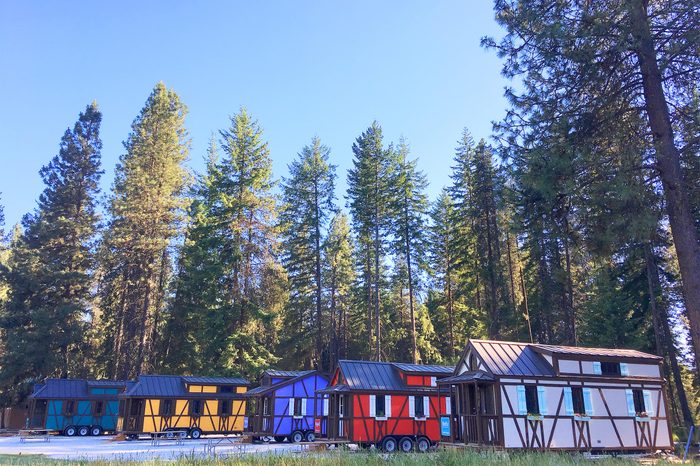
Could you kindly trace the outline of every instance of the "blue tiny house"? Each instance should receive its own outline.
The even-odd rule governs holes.
[[[286,440],[293,443],[304,441],[314,441],[317,434],[325,435],[325,429],[315,433],[314,419],[323,415],[325,406],[317,405],[316,390],[326,388],[329,382],[329,377],[315,370],[301,371],[290,371],[268,370],[263,373],[260,386],[248,391],[246,395],[248,402],[248,413],[245,432],[255,438],[274,438],[278,443]]]
[[[126,390],[132,382],[122,381],[70,379],[47,379],[44,383],[36,385],[30,397],[28,427],[45,429],[71,436],[100,435],[105,432],[115,432],[119,408],[118,395]]]

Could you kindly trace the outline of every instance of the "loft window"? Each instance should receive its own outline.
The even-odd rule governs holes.
[[[231,404],[230,400],[220,400],[219,403],[219,414],[222,415],[229,415],[231,412]]]
[[[235,387],[228,385],[230,386],[220,386],[219,392],[222,393],[233,393],[233,388]]]
[[[582,414],[586,413],[585,403],[584,402],[583,391],[581,387],[571,387],[572,402],[573,410],[575,414]]]
[[[538,395],[537,387],[534,385],[526,385],[525,389],[526,409],[528,414],[540,414]]]
[[[478,365],[477,360],[474,354],[470,354],[469,359],[469,365],[470,371],[475,371],[478,369]]]
[[[375,397],[375,416],[378,417],[386,417],[386,408],[385,397],[381,395]]]
[[[93,415],[98,416],[100,416],[104,414],[104,402],[100,400],[98,400],[94,402],[93,409]]]
[[[173,400],[167,399],[163,400],[162,399],[159,410],[159,414],[162,416],[169,416],[173,415],[174,411],[174,405]]]
[[[75,411],[75,401],[73,400],[68,400],[67,402],[66,400],[65,410],[65,414],[70,415],[72,415]]]
[[[620,364],[616,362],[601,362],[601,374],[609,376],[620,376],[621,374]]]
[[[202,401],[200,400],[192,400],[190,403],[190,415],[193,416],[200,416],[202,413]]]
[[[415,417],[418,418],[425,418],[424,401],[424,397],[422,396],[415,396],[414,399],[414,407]]]

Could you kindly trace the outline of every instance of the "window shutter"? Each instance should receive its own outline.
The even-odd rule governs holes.
[[[593,364],[593,368],[594,374],[599,375],[603,374],[602,373],[601,364],[599,361],[594,361]]]
[[[539,410],[541,415],[546,415],[547,413],[547,407],[545,395],[545,388],[540,386],[537,387],[538,396],[538,400]]]
[[[415,418],[415,398],[414,396],[410,396],[408,397],[409,409],[409,417],[414,418]]]
[[[392,416],[391,403],[391,395],[385,395],[385,409],[386,415],[385,417],[389,418]]]
[[[376,395],[369,395],[369,416],[372,417],[376,417]]]
[[[292,416],[294,415],[294,412],[295,398],[289,398],[289,402],[288,409],[289,415]]]
[[[516,386],[518,405],[518,414],[522,415],[527,414],[527,406],[525,392],[525,386],[521,385]]]
[[[424,410],[424,414],[425,418],[431,417],[430,416],[430,397],[426,396],[424,396],[423,399]]]
[[[306,416],[307,414],[307,409],[306,411],[307,404],[307,400],[306,398],[302,398],[301,403],[301,414],[302,416]]]
[[[620,371],[622,376],[627,376],[629,375],[629,371],[628,364],[626,363],[620,363]]]
[[[652,399],[651,391],[649,390],[643,390],[643,393],[645,408],[647,415],[652,416],[654,415],[654,409]]]
[[[451,399],[448,395],[446,398],[445,396],[445,414],[450,415],[451,415]]]
[[[570,416],[574,414],[573,408],[572,391],[571,387],[565,387],[564,389],[564,393],[565,409],[566,415]]]
[[[591,389],[589,388],[583,388],[582,391],[584,404],[585,412],[587,416],[591,416],[594,414],[592,400],[592,396]]]
[[[328,416],[329,414],[329,400],[328,398],[324,398],[323,401],[323,414],[324,416]]]
[[[626,392],[626,396],[628,413],[629,416],[635,416],[636,414],[634,403],[634,398],[633,391],[630,389],[626,389],[625,392]]]
[[[435,378],[434,376],[430,378],[430,381],[431,387],[435,387],[436,385],[436,376]]]

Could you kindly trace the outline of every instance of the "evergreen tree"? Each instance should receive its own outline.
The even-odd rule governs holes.
[[[305,146],[289,167],[290,175],[283,183],[283,204],[280,215],[284,253],[284,264],[289,281],[290,294],[285,316],[285,332],[282,351],[292,364],[308,365],[329,371],[331,365],[329,348],[331,332],[324,332],[323,298],[322,259],[323,234],[335,209],[334,200],[335,166],[328,164],[330,149],[322,144],[318,138],[314,138],[310,146]]]
[[[183,164],[188,155],[189,141],[184,124],[186,108],[177,94],[159,82],[148,98],[144,107],[132,124],[131,132],[124,144],[126,151],[120,158],[108,207],[110,221],[104,235],[101,250],[100,311],[99,333],[103,336],[101,359],[106,373],[112,377],[129,378],[155,369],[158,365],[157,357],[163,313],[166,303],[171,272],[172,248],[181,231],[182,212],[186,202],[182,195],[189,178]]]
[[[358,266],[363,294],[360,299],[360,304],[366,311],[366,331],[370,352],[375,360],[382,360],[382,289],[385,285],[384,259],[388,247],[387,234],[390,230],[390,224],[392,203],[390,186],[391,178],[391,163],[390,150],[384,148],[382,130],[378,123],[374,122],[369,128],[358,137],[352,147],[354,157],[353,166],[348,175],[348,203],[352,217],[352,227],[358,242]],[[375,348],[372,353],[372,342]]]
[[[35,212],[24,217],[22,234],[14,237],[7,276],[9,299],[2,313],[1,325],[4,330],[5,351],[0,362],[0,383],[4,386],[7,397],[21,398],[33,380],[49,376],[83,376],[87,374],[85,338],[87,323],[91,315],[91,288],[93,283],[94,255],[94,242],[99,219],[96,209],[96,198],[99,190],[101,142],[99,132],[102,115],[93,102],[82,112],[73,128],[67,129],[61,140],[59,152],[40,172],[46,187],[41,195]]]

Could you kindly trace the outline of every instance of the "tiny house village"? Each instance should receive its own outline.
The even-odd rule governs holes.
[[[244,378],[199,376],[142,375],[133,381],[50,379],[36,385],[30,399],[24,430],[68,436],[122,435],[135,441],[168,431],[194,439],[213,434],[241,436],[251,442],[353,444],[386,452],[427,452],[439,446],[462,448],[490,448],[514,450],[639,453],[673,450],[673,441],[660,357],[633,350],[577,347],[470,339],[456,367],[395,362],[339,360],[333,373],[327,374],[314,370],[265,370],[254,385]]]

